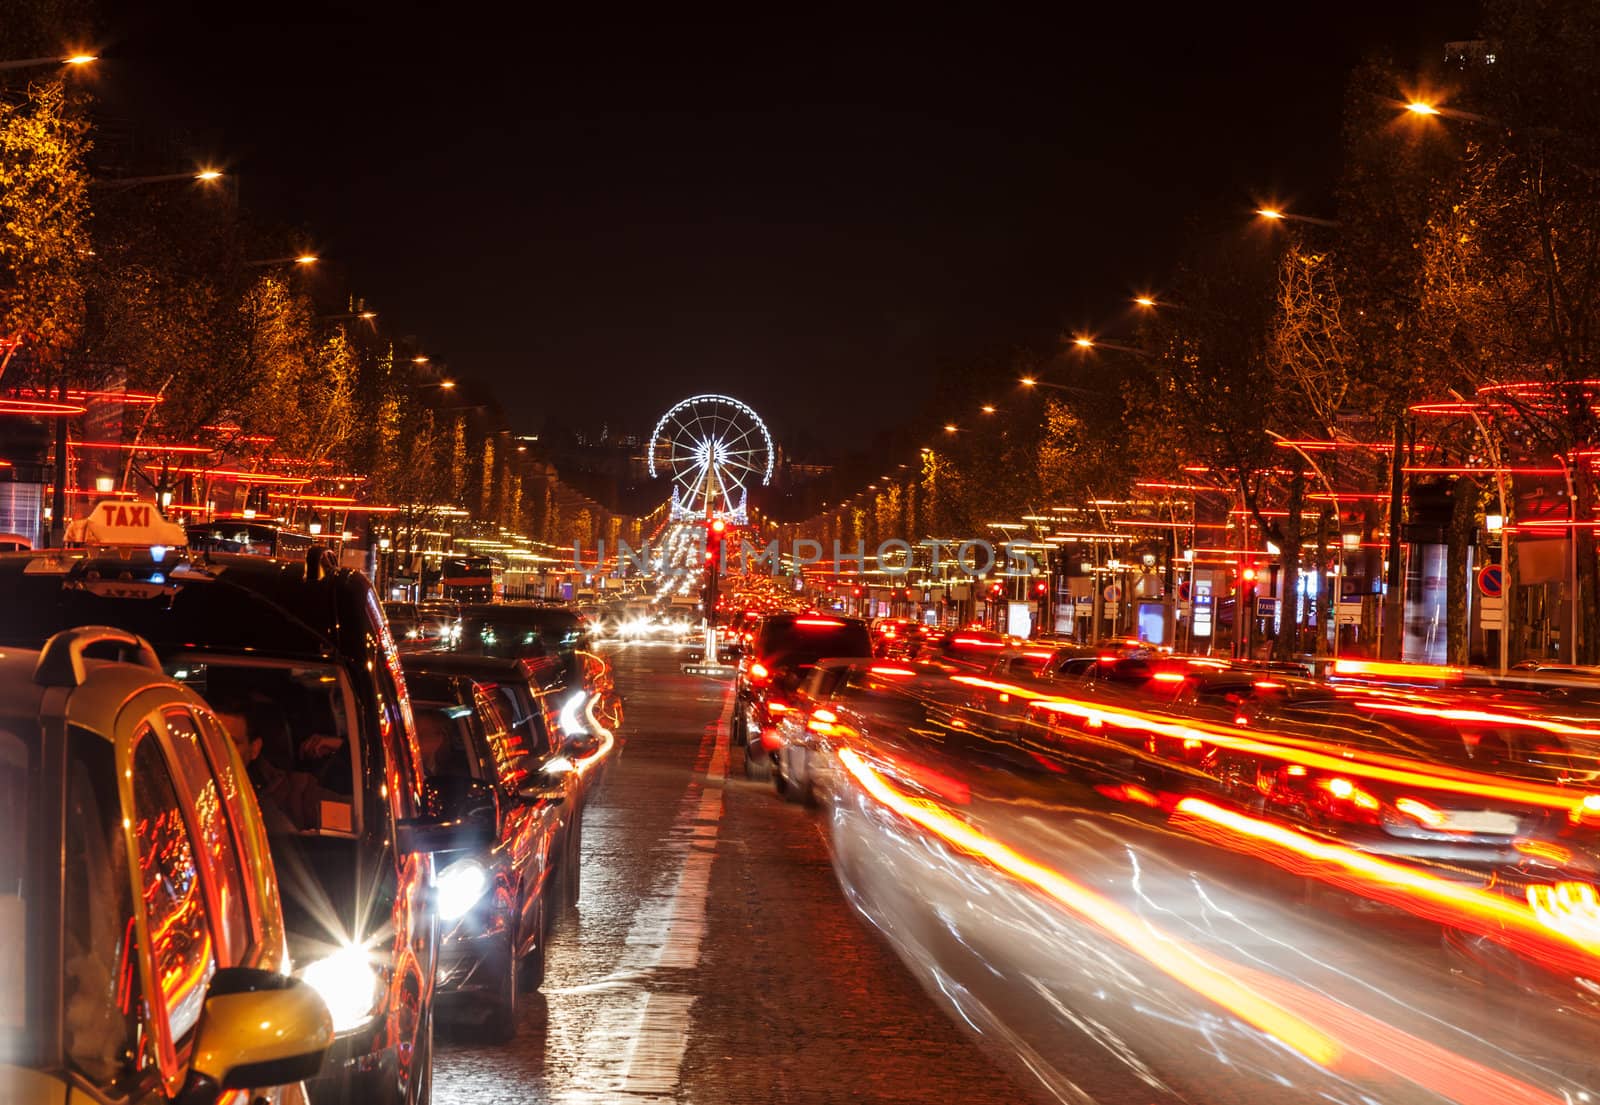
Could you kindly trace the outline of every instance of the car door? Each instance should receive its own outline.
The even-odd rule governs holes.
[[[493,765],[503,813],[499,845],[507,858],[517,894],[517,949],[520,954],[539,938],[539,909],[551,866],[553,844],[560,824],[558,807],[547,801],[526,799],[519,793],[534,780],[539,768],[536,760],[501,708],[496,696],[473,684],[472,695],[483,738]]]

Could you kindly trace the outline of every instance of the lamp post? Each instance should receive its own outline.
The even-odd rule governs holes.
[[[53,66],[61,66],[69,68],[79,68],[93,63],[99,60],[96,54],[78,53],[65,57],[42,57],[4,61],[0,61],[0,71],[11,71],[32,68],[41,68]]]

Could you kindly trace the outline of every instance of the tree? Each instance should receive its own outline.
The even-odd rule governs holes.
[[[56,81],[30,87],[16,100],[0,97],[0,339],[20,339],[41,371],[39,383],[50,371],[63,372],[68,353],[75,348],[83,325],[85,260],[91,253],[88,226],[87,173],[83,161],[90,146],[84,122],[70,107],[63,86]]]
[[[1299,623],[1298,595],[1306,474],[1306,462],[1295,450],[1277,447],[1278,435],[1295,437],[1304,427],[1304,407],[1294,400],[1287,373],[1275,357],[1279,338],[1276,296],[1282,252],[1279,243],[1261,233],[1244,236],[1236,232],[1196,240],[1174,283],[1177,307],[1151,317],[1144,334],[1147,354],[1124,386],[1135,462],[1145,474],[1169,481],[1200,465],[1235,489],[1243,509],[1265,539],[1275,545],[1283,585],[1283,625],[1292,629],[1278,636],[1276,654],[1286,659],[1298,648],[1292,628]],[[1284,512],[1270,511],[1270,498],[1282,492]],[[1252,612],[1236,609],[1236,634]]]

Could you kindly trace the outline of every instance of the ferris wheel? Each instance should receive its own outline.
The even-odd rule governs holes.
[[[723,516],[736,523],[744,522],[747,488],[756,483],[764,485],[771,481],[774,462],[774,447],[768,428],[752,408],[738,400],[722,395],[702,394],[681,401],[664,414],[653,430],[647,464],[651,477],[670,476],[672,480],[672,514],[678,518],[705,518],[708,514]]]

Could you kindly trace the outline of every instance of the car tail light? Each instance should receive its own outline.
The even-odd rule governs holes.
[[[1186,677],[1184,673],[1167,671],[1160,671],[1152,674],[1152,679],[1157,682],[1168,683],[1180,683],[1184,681]]]
[[[765,683],[769,681],[771,677],[771,671],[764,665],[758,661],[751,663],[749,670],[749,675],[752,682],[759,684]]]
[[[831,710],[824,708],[814,709],[807,721],[808,730],[824,736],[847,736],[854,732],[847,723],[840,721],[837,715]]]
[[[765,705],[770,714],[781,714],[789,712],[791,708],[787,703],[777,700],[768,700]]]
[[[827,627],[837,627],[842,626],[846,623],[834,619],[816,618],[799,618],[794,621],[796,625]]]
[[[1349,779],[1341,777],[1333,777],[1320,780],[1317,785],[1333,800],[1325,804],[1328,811],[1343,819],[1359,821],[1365,823],[1375,823],[1381,805],[1378,799]]]

